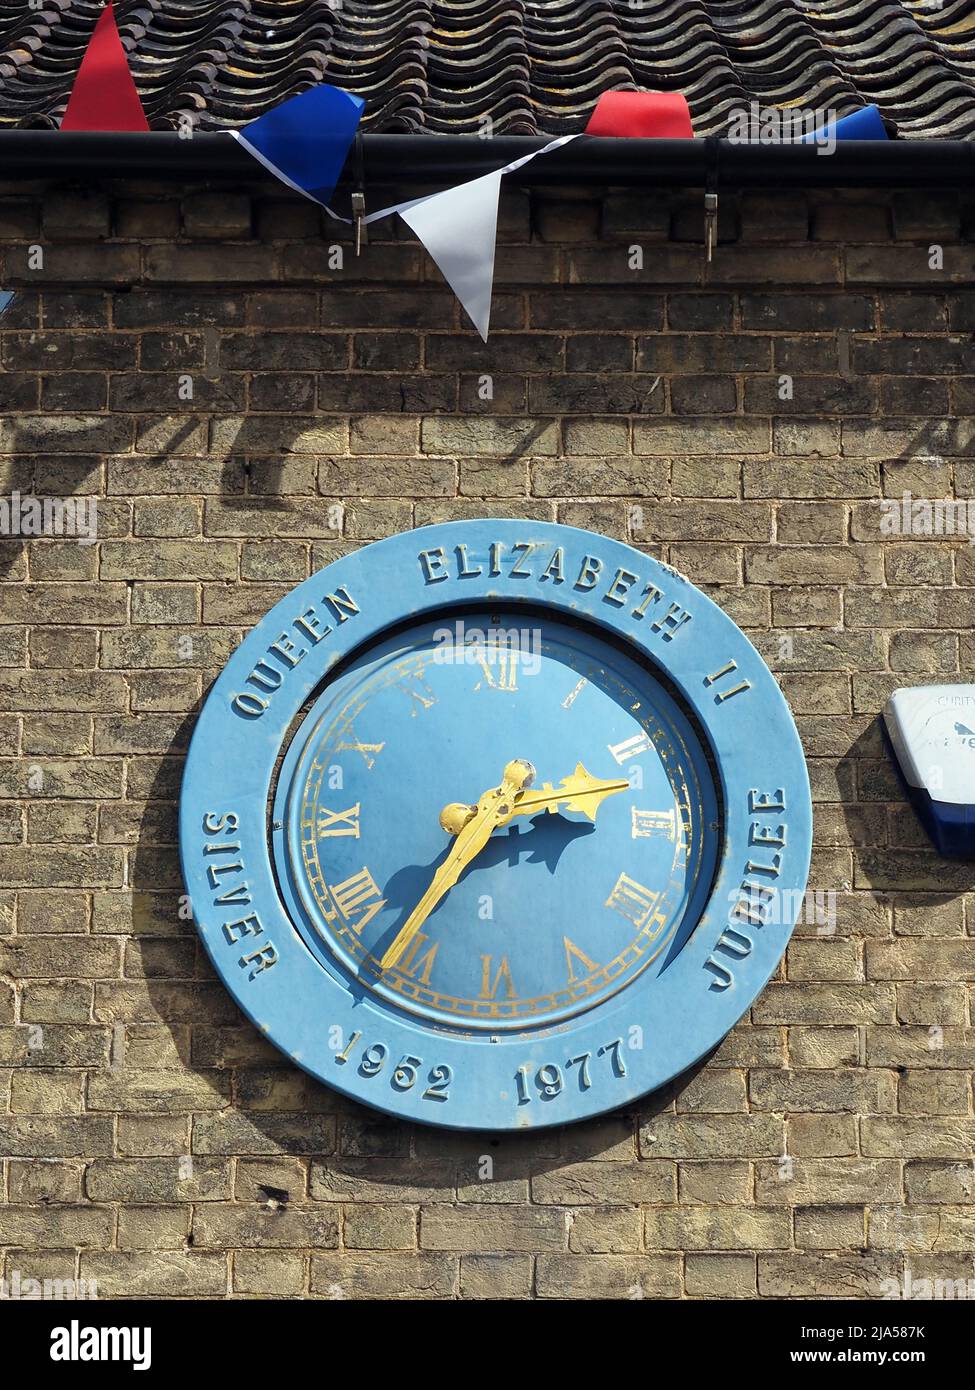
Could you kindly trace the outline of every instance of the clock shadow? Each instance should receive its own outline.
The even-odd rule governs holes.
[[[519,825],[510,826],[505,834],[493,836],[474,861],[464,869],[455,888],[480,872],[506,864],[513,868],[522,863],[545,866],[551,876],[555,874],[560,860],[571,843],[594,833],[596,826],[590,822],[571,821],[560,814],[544,811],[530,821],[530,829],[525,830]],[[454,841],[450,841],[431,863],[405,866],[392,875],[384,886],[384,895],[389,906],[400,909],[399,916],[372,948],[374,954],[384,951],[394,940],[430,883],[433,876],[449,856]],[[428,920],[432,921],[451,895],[449,891],[431,912]]]
[[[465,868],[454,889],[479,872],[505,864],[513,868],[522,863],[546,867],[550,875],[554,875],[561,858],[571,843],[595,832],[593,823],[570,821],[559,813],[543,812],[529,822],[531,828],[526,830],[519,825],[511,825],[505,834],[493,836],[474,861]],[[384,886],[384,895],[389,906],[400,910],[397,918],[371,948],[371,955],[377,956],[384,952],[396,937],[430,883],[433,876],[448,857],[453,843],[451,839],[437,857],[428,863],[405,866],[392,875]],[[363,1002],[369,992],[367,986],[355,980],[348,980],[347,987],[355,1004]],[[432,921],[450,895],[449,890],[429,915],[428,921]],[[370,980],[379,977],[377,971],[370,976]]]

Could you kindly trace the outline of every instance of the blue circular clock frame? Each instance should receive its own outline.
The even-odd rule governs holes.
[[[274,606],[235,651],[209,693],[191,740],[180,799],[180,854],[195,921],[216,969],[242,1010],[278,1048],[309,1073],[357,1101],[407,1120],[458,1129],[505,1131],[565,1124],[628,1105],[682,1073],[708,1054],[746,1012],[774,972],[801,910],[811,855],[811,804],[806,766],[794,721],[775,679],[754,647],[725,613],[681,575],[622,542],[576,528],[532,521],[481,519],[426,527],[371,544],[316,573]],[[379,671],[386,652],[410,649],[416,633],[496,612],[535,620],[554,644],[575,643],[591,671],[640,670],[650,679],[665,763],[700,789],[687,799],[687,838],[699,853],[699,876],[686,886],[680,929],[654,957],[587,1001],[552,997],[551,1007],[521,1018],[492,1003],[493,1020],[462,1000],[399,996],[377,977],[365,988],[356,979],[356,931],[341,923],[352,955],[322,943],[340,914],[317,862],[299,863],[309,787],[326,772],[319,742],[330,693]],[[428,777],[438,787],[456,787],[453,799],[477,798],[491,782],[467,768],[462,735],[456,728]],[[556,914],[534,899],[527,928],[570,938],[574,879]],[[352,872],[342,885],[365,921],[373,910]],[[546,779],[573,772],[572,737],[558,766],[537,768]],[[442,800],[417,807],[417,822],[434,827]],[[612,749],[620,778],[629,776],[624,753]],[[356,767],[371,767],[370,754],[360,743]],[[497,882],[518,884],[517,862]],[[391,817],[387,835],[393,852],[399,826]],[[650,853],[650,841],[633,839],[634,852]],[[347,862],[352,839],[335,839]],[[516,756],[532,759],[537,749],[517,747]]]

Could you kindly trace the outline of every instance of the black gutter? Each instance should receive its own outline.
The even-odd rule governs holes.
[[[514,183],[535,186],[554,185],[704,187],[717,171],[721,187],[832,188],[908,187],[971,188],[975,182],[975,141],[941,140],[841,141],[829,154],[813,145],[744,144],[714,137],[683,140],[604,139],[584,136],[510,176]],[[0,181],[64,179],[82,182],[99,179],[213,182],[272,179],[265,169],[228,135],[207,132],[185,140],[174,133],[104,134],[27,130],[0,130]],[[474,136],[366,134],[362,141],[366,184],[450,185],[495,169],[548,143],[545,138],[500,136],[488,141]]]

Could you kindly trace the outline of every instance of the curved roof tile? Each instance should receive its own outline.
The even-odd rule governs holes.
[[[722,133],[735,109],[749,103],[847,112],[874,101],[906,138],[975,136],[975,0],[710,0],[478,0],[191,0],[115,0],[120,31],[151,127],[165,129],[187,120],[203,131],[239,126],[319,81],[332,81],[367,99],[366,130],[477,134],[489,118],[497,134],[559,134],[582,130],[599,94],[612,88],[682,90],[689,100],[697,134]],[[18,0],[0,0],[0,126],[57,126],[75,74],[101,8],[101,0],[44,0],[37,10]]]

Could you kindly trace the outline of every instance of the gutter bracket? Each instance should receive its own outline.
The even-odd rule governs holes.
[[[365,220],[366,214],[363,135],[357,131],[354,144],[355,177],[356,187],[351,196],[351,206],[355,232],[355,253],[358,258],[363,245],[368,244],[368,228]]]
[[[705,252],[707,265],[711,263],[717,242],[718,220],[718,186],[720,145],[717,137],[710,136],[706,138],[707,146],[707,162],[706,185],[704,199],[705,237]]]

